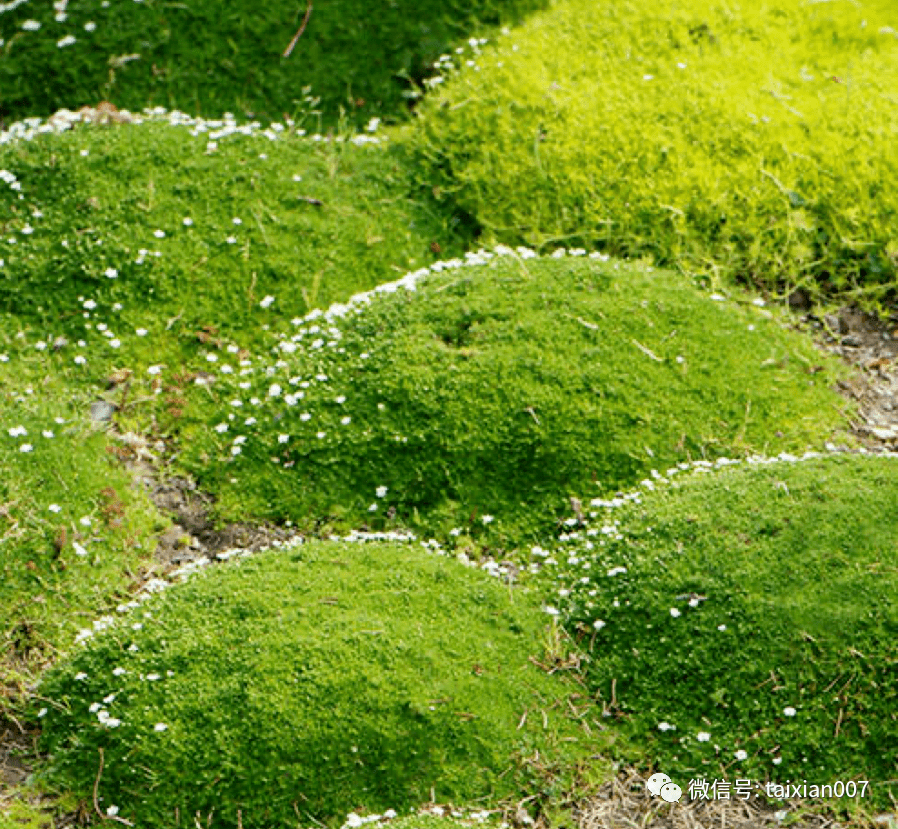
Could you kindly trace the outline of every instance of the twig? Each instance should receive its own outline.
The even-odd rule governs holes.
[[[633,344],[638,348],[645,354],[652,359],[658,362],[663,362],[663,359],[654,354],[654,353],[634,339],[632,339]]]
[[[285,58],[289,57],[297,41],[304,31],[310,17],[312,10],[312,0],[308,0],[307,9],[304,18],[300,27],[285,51],[281,57]]]
[[[98,790],[101,777],[104,766],[104,749],[99,747],[100,761],[98,772],[95,781],[93,789],[93,804],[96,812],[99,817],[104,820],[113,820],[121,823],[132,828],[134,824],[127,820],[114,815],[103,814],[100,810],[98,802]]]

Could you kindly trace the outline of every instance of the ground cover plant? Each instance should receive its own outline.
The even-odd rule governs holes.
[[[106,452],[107,439],[91,427],[87,414],[90,397],[72,390],[65,371],[48,370],[47,356],[31,347],[26,353],[9,318],[0,323],[0,589],[0,714],[6,713],[16,697],[23,693],[31,670],[68,648],[76,631],[99,613],[115,606],[127,592],[136,571],[152,551],[154,533],[166,523],[146,498],[132,491],[130,476]]]
[[[380,148],[371,134],[334,142],[313,141],[279,123],[264,131],[228,119],[208,123],[173,114],[165,122],[153,119],[138,126],[81,125],[59,135],[46,134],[0,147],[0,209],[5,210],[0,243],[0,307],[35,324],[52,325],[58,334],[96,303],[124,306],[116,312],[120,326],[144,327],[156,349],[163,334],[148,324],[145,312],[148,301],[170,331],[190,337],[203,326],[211,325],[223,333],[252,332],[245,315],[269,294],[278,294],[281,310],[296,315],[338,300],[437,259],[436,251],[459,254],[470,237],[455,219],[438,215],[426,199],[410,200],[401,147]]]
[[[334,312],[272,325],[268,356],[258,352],[189,400],[179,427],[183,446],[179,461],[216,499],[221,518],[240,513],[312,527],[325,516],[355,528],[361,523],[378,529],[408,526],[425,535],[447,540],[450,532],[483,539],[489,532],[491,545],[506,550],[553,538],[560,520],[569,515],[571,496],[606,493],[636,483],[654,467],[694,458],[819,446],[844,423],[843,401],[830,389],[840,369],[754,303],[709,299],[677,275],[636,265],[574,256],[539,259],[505,251],[468,256],[469,264],[437,274],[424,271]]]
[[[298,820],[337,823],[352,809],[404,811],[425,802],[491,802],[529,787],[558,785],[537,772],[563,760],[569,765],[595,751],[601,736],[581,728],[569,714],[568,699],[581,699],[578,687],[534,665],[547,620],[537,597],[425,549],[395,541],[366,544],[315,542],[260,554],[209,570],[145,603],[48,674],[41,684],[42,743],[53,755],[50,778],[89,798],[102,755],[101,808],[146,827],[170,827],[197,814],[219,826],[295,826]]]
[[[77,108],[108,100],[120,108],[140,111],[147,106],[162,106],[212,118],[227,112],[273,120],[315,107],[325,128],[336,126],[342,110],[348,122],[361,127],[372,116],[393,120],[404,119],[420,94],[418,82],[442,53],[469,39],[482,36],[544,5],[543,0],[481,0],[477,2],[392,0],[375,8],[358,1],[299,3],[234,4],[219,0],[171,4],[153,0],[119,3],[95,0],[68,4],[65,0],[52,5],[14,2],[0,4],[0,116],[7,124],[24,117],[45,116],[63,107]],[[311,7],[302,35],[288,56],[283,56]]]
[[[593,654],[586,673],[588,684],[624,738],[614,744],[620,754],[643,758],[684,787],[690,779],[823,783],[869,780],[861,806],[886,808],[893,802],[898,750],[895,727],[898,614],[895,599],[898,540],[894,523],[883,519],[898,509],[895,458],[834,457],[736,467],[684,477],[677,468],[640,496],[593,504],[603,508],[595,523],[571,533],[544,574],[555,591],[560,618]],[[836,800],[843,809],[847,801],[837,791]]]
[[[898,85],[898,35],[891,1],[802,3],[791,0],[734,8],[706,0],[683,4],[563,0],[494,42],[455,73],[453,60],[433,80],[412,137],[422,162],[421,183],[438,189],[447,202],[470,213],[491,240],[545,250],[560,245],[597,248],[613,255],[650,256],[658,263],[701,275],[713,287],[733,277],[781,295],[797,291],[877,307],[895,297],[898,284],[898,243],[894,231],[898,205],[894,189],[884,186],[898,171],[894,90]]]

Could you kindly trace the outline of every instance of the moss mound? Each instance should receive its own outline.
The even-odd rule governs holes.
[[[440,802],[503,798],[535,779],[522,760],[537,751],[546,761],[572,761],[590,747],[584,732],[563,717],[573,687],[530,663],[547,619],[534,598],[444,557],[400,544],[315,543],[268,553],[218,567],[156,597],[45,677],[39,694],[48,701],[41,742],[51,754],[51,779],[89,798],[103,754],[102,806],[119,806],[121,815],[144,827],[171,827],[177,817],[214,814],[216,826],[243,827],[296,826],[297,816],[336,823],[355,807],[380,812],[428,802],[433,792]]]
[[[216,402],[199,393],[182,434],[182,461],[207,490],[217,493],[220,516],[248,514],[312,524],[327,517],[381,529],[407,521],[423,533],[444,539],[451,528],[488,529],[500,548],[521,544],[529,535],[546,541],[570,510],[569,496],[611,491],[637,482],[654,468],[691,458],[819,446],[842,422],[840,398],[830,388],[838,368],[798,335],[784,330],[763,308],[709,299],[680,277],[638,266],[574,257],[524,260],[505,255],[429,278],[412,291],[383,292],[342,318],[297,320],[276,336],[271,354],[249,360],[240,375],[223,375],[216,385]]]
[[[321,113],[326,124],[336,124],[341,109],[359,125],[373,116],[404,119],[417,94],[417,83],[440,54],[475,33],[520,20],[523,15],[545,4],[539,0],[479,0],[475,2],[420,0],[391,0],[376,7],[359,0],[314,3],[304,32],[287,58],[282,56],[305,18],[307,3],[277,2],[249,5],[218,0],[173,4],[156,1],[113,3],[91,0],[71,4],[61,13],[48,6],[11,3],[0,12],[0,72],[0,117],[9,122],[26,117],[48,115],[61,107],[76,108],[106,99],[123,108],[139,111],[148,106],[162,106],[216,118],[226,111],[279,120],[284,112]]]
[[[585,548],[583,536],[572,540],[554,577],[562,616],[593,653],[588,680],[607,712],[617,718],[636,756],[648,759],[682,785],[694,778],[750,779],[759,783],[869,781],[861,802],[887,808],[898,769],[898,733],[893,725],[898,700],[894,678],[898,663],[898,528],[887,518],[898,511],[898,459],[853,456],[730,469],[683,480],[645,495],[640,502],[610,510],[593,549]],[[840,800],[852,790],[809,793]]]
[[[804,3],[788,0],[732,8],[710,0],[670,3],[563,0],[489,47],[425,102],[415,138],[424,166],[422,181],[471,214],[498,241],[543,249],[561,242],[628,256],[649,255],[661,266],[676,266],[715,279],[724,274],[777,292],[801,287],[813,296],[825,293],[868,304],[895,298],[898,282],[898,250],[893,232],[898,196],[884,184],[898,173],[898,146],[891,139],[898,127],[892,92],[898,85],[898,42],[891,0],[868,0],[862,3]]]

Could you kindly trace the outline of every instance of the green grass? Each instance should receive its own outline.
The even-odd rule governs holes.
[[[272,325],[269,358],[259,353],[237,374],[222,375],[208,393],[193,395],[182,421],[182,463],[216,498],[219,518],[250,514],[312,528],[327,516],[350,527],[363,523],[378,529],[402,525],[445,540],[453,528],[501,550],[548,541],[569,512],[569,496],[610,492],[636,483],[653,469],[688,459],[819,446],[845,426],[843,400],[830,388],[842,369],[741,295],[728,302],[714,301],[674,274],[640,266],[575,257],[521,260],[508,255],[430,277],[413,292],[384,293],[345,317]]]
[[[832,457],[791,464],[736,468],[672,479],[633,503],[604,510],[590,530],[575,533],[555,556],[559,564],[544,571],[566,625],[593,654],[585,677],[622,739],[614,744],[620,755],[656,766],[682,785],[695,778],[830,784],[838,780],[867,780],[870,784],[861,806],[887,808],[894,797],[898,746],[895,729],[898,610],[895,592],[898,540],[894,523],[884,518],[898,510],[898,479],[894,458]]]
[[[145,562],[153,546],[153,532],[166,524],[146,498],[133,491],[129,474],[104,451],[108,440],[88,424],[89,396],[71,386],[65,372],[53,369],[41,352],[24,350],[6,318],[0,328],[0,425],[0,594],[0,685],[9,693],[23,689],[29,668],[42,664],[70,645],[74,632],[125,597],[138,567]],[[0,713],[5,711],[9,702],[6,694],[0,695]]]
[[[334,826],[352,809],[403,811],[429,801],[495,804],[523,789],[558,785],[537,770],[587,757],[602,741],[570,722],[567,699],[585,701],[575,686],[534,666],[547,620],[536,595],[508,588],[447,558],[403,544],[305,544],[216,567],[142,605],[51,672],[41,682],[42,746],[53,754],[49,779],[89,798],[103,755],[102,808],[119,804],[122,815],[146,827],[171,827],[180,815],[213,814],[218,825],[246,827],[296,826],[297,821],[323,820]]]
[[[444,62],[448,79],[426,98],[410,137],[419,154],[421,186],[438,188],[447,203],[472,215],[490,239],[547,250],[559,245],[598,248],[615,256],[649,256],[659,265],[681,268],[719,286],[734,278],[782,295],[800,286],[814,298],[829,297],[877,308],[897,295],[898,243],[894,230],[898,206],[894,190],[883,185],[898,173],[895,91],[898,86],[898,44],[891,1],[802,3],[792,0],[736,8],[705,0],[685,4],[562,0],[479,52],[474,66]]]
[[[527,13],[546,5],[540,0],[482,0],[472,3],[459,0],[390,0],[373,7],[359,0],[315,3],[307,26],[288,58],[282,56],[305,17],[306,3],[233,4],[220,0],[179,3],[146,0],[142,2],[112,3],[89,0],[70,4],[60,20],[50,5],[27,4],[0,10],[0,116],[8,123],[27,116],[45,116],[62,107],[75,109],[107,99],[121,108],[141,111],[148,106],[162,106],[212,118],[228,112],[270,119],[313,110],[325,126],[335,127],[343,110],[347,120],[359,127],[373,116],[403,121],[420,94],[419,81],[441,54],[474,35],[490,34],[500,25],[516,23]],[[24,27],[29,20],[40,24],[36,31]],[[61,39],[74,36],[73,44]]]

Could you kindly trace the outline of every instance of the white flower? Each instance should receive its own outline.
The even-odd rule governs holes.
[[[91,518],[88,516],[83,516],[79,521],[79,522],[82,526],[89,527],[91,524]]]
[[[235,244],[237,240],[234,236],[228,236],[226,240],[227,244]]]
[[[119,272],[114,268],[110,267],[104,272],[106,277],[112,279],[117,278]]]
[[[223,433],[227,431],[229,427],[228,424],[223,422],[218,424],[214,427],[214,430],[219,433]]]
[[[797,713],[794,707],[789,706],[783,709],[783,714],[788,717],[794,717]]]
[[[88,553],[86,549],[82,545],[77,542],[73,542],[73,548],[76,554],[80,556],[86,556]]]
[[[657,727],[659,731],[665,732],[671,730],[675,730],[675,726],[663,720]]]
[[[146,679],[148,680],[146,681],[157,681],[161,678],[159,674],[153,673],[147,675]]]
[[[602,620],[595,620],[593,624],[593,626],[596,630],[600,630],[606,626],[606,622]]]
[[[148,332],[147,329],[143,328],[138,328],[135,332],[137,336],[142,337],[146,336]]]
[[[542,609],[550,615],[557,616],[560,614],[560,611],[556,608],[552,606],[547,606]]]
[[[82,681],[88,678],[88,675],[84,672],[80,672],[75,675],[74,679],[77,681]]]
[[[380,498],[384,498],[388,492],[388,488],[385,486],[380,486],[376,488],[376,497]]]
[[[275,297],[271,296],[272,295],[268,295],[258,304],[263,308],[267,308],[275,301]]]
[[[350,416],[346,416],[341,419],[341,424],[343,425],[347,425],[351,422],[351,418]]]
[[[12,437],[23,436],[27,435],[27,431],[24,426],[19,426],[8,429],[8,434]]]
[[[699,732],[696,737],[698,742],[708,742],[711,735],[707,732]]]
[[[121,676],[127,673],[126,669],[120,667],[116,667],[112,672],[113,676]]]
[[[775,757],[777,758],[773,758],[772,762],[774,765],[778,765],[782,763],[782,757]]]
[[[494,517],[490,515],[483,515],[481,519],[484,525],[491,523],[494,519]]]
[[[42,708],[41,708],[37,715],[39,718],[43,718],[48,713],[48,709],[46,707]]]
[[[114,805],[110,805],[106,810],[107,816],[113,817],[118,815],[119,811],[118,807]]]
[[[743,761],[747,759],[748,755],[746,751],[740,749],[736,751],[734,755],[736,760]]]
[[[166,234],[165,234],[164,230],[159,229],[155,230],[153,235],[157,238],[164,238]]]
[[[278,443],[283,444],[289,442],[290,436],[289,434],[279,434],[278,437]]]
[[[278,384],[272,384],[268,391],[268,397],[275,397],[279,396],[282,392],[282,387]]]
[[[303,421],[307,421],[311,419],[311,414],[307,412],[300,414],[300,419]]]
[[[326,432],[322,431],[318,431],[316,436],[318,439],[322,439],[326,436]]]
[[[19,451],[23,453],[28,453],[33,451],[33,447],[30,443],[26,443],[19,446]]]
[[[95,703],[90,704],[89,711],[91,713],[97,713],[100,709],[103,706],[99,703]]]
[[[717,629],[722,632],[726,630],[727,628],[728,627],[724,624],[720,624]]]
[[[240,218],[234,217],[232,221],[234,225],[240,225],[242,224],[242,220]]]
[[[185,217],[183,220],[183,224],[188,227],[193,225],[193,219],[189,217]]]
[[[151,375],[157,375],[161,373],[162,369],[162,365],[154,365],[147,368],[147,373]]]
[[[158,732],[162,732],[167,730],[168,726],[164,723],[157,723],[154,727],[154,731]]]
[[[681,612],[676,608],[671,608],[670,611],[670,615],[675,618],[679,617],[681,616]]]
[[[106,717],[104,723],[107,727],[114,728],[118,727],[121,723],[120,719],[112,717]]]
[[[92,32],[96,30],[96,23],[91,21],[84,25],[84,29],[89,32]]]
[[[41,28],[41,24],[37,21],[30,19],[23,22],[22,29],[28,31],[36,31]]]
[[[368,509],[369,512],[373,512],[377,511],[379,505],[375,502],[370,505]]]

